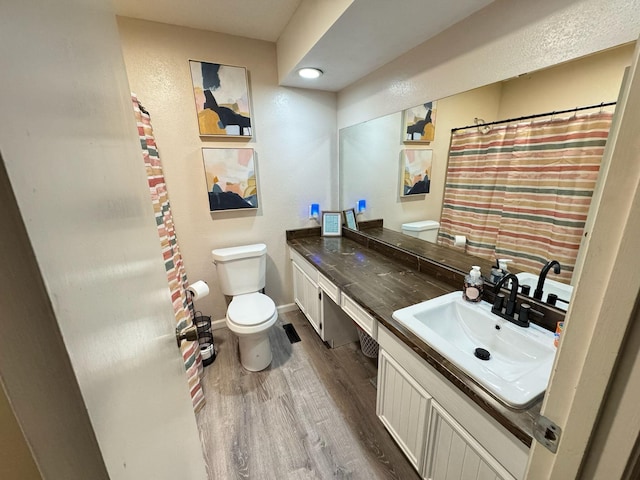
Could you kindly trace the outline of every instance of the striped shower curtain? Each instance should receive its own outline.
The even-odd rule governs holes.
[[[613,114],[600,112],[595,114],[493,127],[485,134],[476,129],[452,133],[439,238],[440,244],[453,245],[454,235],[465,235],[467,239],[467,252],[489,259],[504,258],[514,259],[513,265],[523,270],[537,273],[548,260],[558,260],[562,266],[562,273],[553,278],[568,282],[572,275]]]
[[[132,99],[143,156],[158,230],[177,327],[182,329],[192,324],[186,292],[188,285],[187,278],[176,237],[168,194],[164,178],[162,166],[154,137],[149,114],[137,99],[136,95],[132,93]],[[203,368],[198,342],[183,342],[180,348],[184,360],[193,407],[196,412],[205,405],[205,401],[200,379]]]

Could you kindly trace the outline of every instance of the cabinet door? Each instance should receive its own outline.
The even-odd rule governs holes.
[[[322,337],[320,318],[320,309],[319,286],[294,262],[292,262],[293,269],[294,299],[311,324],[316,332]]]
[[[309,321],[318,334],[322,337],[322,327],[320,319],[320,290],[317,284],[305,275],[304,289],[305,288],[306,315]]]
[[[377,415],[415,468],[420,472],[423,466],[425,449],[429,406],[431,398],[423,388],[393,359],[384,350],[380,350],[378,374],[377,409]]]
[[[425,472],[424,478],[430,480],[510,480],[514,479],[493,457],[436,402],[432,400],[430,414],[428,444],[426,453]]]
[[[299,307],[303,313],[305,313],[304,288],[305,283],[304,278],[305,274],[301,269],[296,263],[292,261],[293,284],[294,296],[294,301]]]

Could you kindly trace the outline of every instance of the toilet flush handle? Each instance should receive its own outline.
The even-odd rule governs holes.
[[[193,325],[180,330],[176,327],[176,336],[177,346],[180,347],[182,340],[194,341],[198,341],[197,328],[195,325]]]

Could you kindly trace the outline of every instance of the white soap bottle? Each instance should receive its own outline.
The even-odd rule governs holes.
[[[499,266],[503,273],[503,276],[508,274],[510,273],[508,270],[508,263],[512,262],[514,260],[508,259],[498,259],[498,262]]]
[[[506,275],[510,273],[507,268],[507,264],[513,261],[510,259],[497,259],[496,264],[491,271],[491,275],[490,279],[492,283],[496,284]]]
[[[470,302],[477,302],[481,301],[484,286],[484,282],[482,278],[479,266],[473,266],[471,271],[465,278],[463,293],[463,298]]]

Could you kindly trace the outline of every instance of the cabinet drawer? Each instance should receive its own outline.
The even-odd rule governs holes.
[[[343,293],[341,296],[341,307],[363,330],[375,340],[377,340],[377,321],[353,300]]]
[[[340,305],[340,292],[339,288],[324,276],[320,273],[318,273],[318,284],[327,295],[338,305]]]
[[[318,272],[316,268],[300,254],[291,248],[290,249],[290,257],[293,262],[297,264],[302,271],[315,283],[317,283],[318,277]]]

